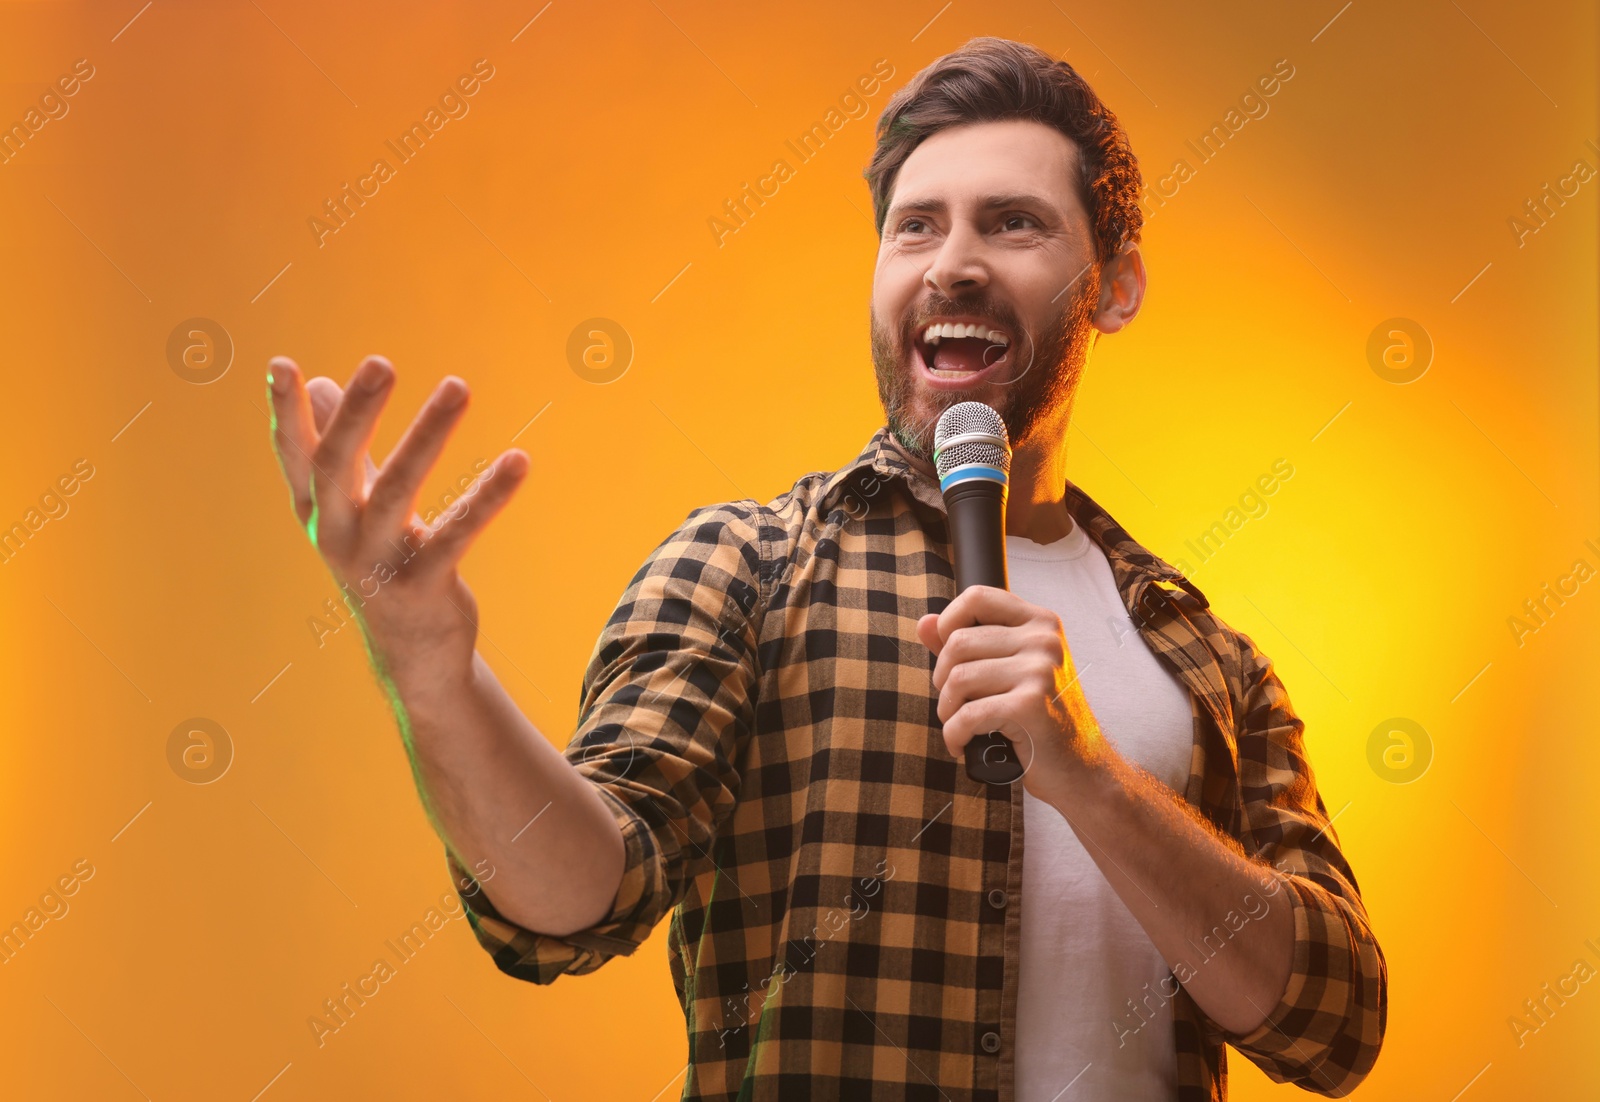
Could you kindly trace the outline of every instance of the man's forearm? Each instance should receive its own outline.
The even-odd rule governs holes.
[[[591,926],[609,911],[622,880],[624,845],[617,821],[598,792],[518,709],[482,658],[474,652],[470,678],[399,678],[388,686],[420,796],[436,832],[467,869],[478,868],[485,859],[494,872],[483,890],[507,919],[537,932],[561,935]]]
[[[1071,789],[1054,804],[1073,827],[1089,854],[1202,1010],[1224,1029],[1243,1034],[1260,1026],[1282,997],[1292,970],[1294,925],[1288,893],[1277,888],[1269,868],[1244,856],[1194,816],[1179,796],[1113,752],[1095,765],[1084,769]]]

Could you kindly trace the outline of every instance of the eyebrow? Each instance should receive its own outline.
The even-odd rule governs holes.
[[[990,210],[1004,207],[1017,206],[1041,208],[1059,217],[1059,212],[1053,203],[1038,195],[1024,192],[985,195],[978,200],[979,209]],[[937,214],[946,214],[949,208],[947,202],[941,198],[931,197],[896,202],[885,214],[885,223],[889,222],[898,215],[913,211]]]

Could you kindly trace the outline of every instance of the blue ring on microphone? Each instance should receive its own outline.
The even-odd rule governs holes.
[[[991,466],[976,464],[969,464],[950,471],[940,482],[941,492],[945,492],[958,483],[975,479],[982,479],[997,482],[1004,486],[1008,485],[1008,477],[1005,471]]]

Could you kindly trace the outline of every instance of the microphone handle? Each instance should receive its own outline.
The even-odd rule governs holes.
[[[976,584],[1009,590],[1006,562],[1004,525],[1006,490],[1003,484],[986,479],[970,479],[953,485],[945,494],[957,594]],[[974,735],[964,749],[966,774],[978,783],[1013,784],[1024,774],[1021,762],[1010,740],[997,731]]]

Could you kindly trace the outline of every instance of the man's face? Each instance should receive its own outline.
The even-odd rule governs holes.
[[[916,147],[898,172],[882,233],[871,303],[872,350],[879,392],[891,431],[912,455],[930,461],[938,416],[959,401],[978,400],[991,406],[1003,417],[1013,448],[1026,444],[1048,415],[1069,403],[1080,376],[1099,304],[1100,277],[1091,227],[1076,190],[1077,152],[1073,143],[1055,128],[1026,119],[961,125],[936,132]],[[977,336],[930,336],[931,325],[977,326]]]

